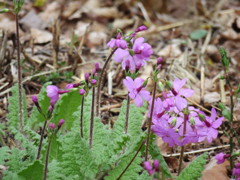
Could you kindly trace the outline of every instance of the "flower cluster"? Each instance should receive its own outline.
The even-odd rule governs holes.
[[[232,175],[236,177],[235,180],[240,180],[240,163],[237,163],[235,166],[235,168],[233,168]]]
[[[116,38],[116,39],[111,40],[107,45],[112,48],[117,48],[117,49],[114,54],[114,61],[122,63],[122,68],[127,71],[132,71],[130,72],[138,71],[141,67],[145,65],[145,62],[149,60],[150,57],[153,52],[152,48],[150,44],[143,42],[145,41],[143,37],[142,37],[135,39],[134,38],[137,32],[143,31],[147,29],[145,26],[140,26],[140,27],[136,29],[132,36],[123,38],[119,32]]]

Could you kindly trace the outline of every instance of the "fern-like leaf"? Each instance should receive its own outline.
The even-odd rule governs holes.
[[[206,153],[202,154],[202,155],[198,157],[193,161],[184,169],[182,171],[178,177],[177,176],[177,180],[197,180],[202,176],[202,172],[204,169],[204,165],[205,167],[207,157],[207,153]]]

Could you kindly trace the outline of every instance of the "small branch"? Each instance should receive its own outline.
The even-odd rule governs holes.
[[[59,45],[60,33],[60,29],[59,20],[56,20],[53,26],[53,38],[52,42],[53,48],[53,65],[57,70],[58,66],[58,61]]]
[[[148,151],[149,147],[150,135],[151,131],[152,119],[154,106],[156,93],[157,82],[155,80],[154,85],[154,87],[152,100],[151,107],[150,117],[148,123],[148,133],[147,137],[146,148],[145,161],[147,161],[148,157]]]
[[[96,110],[96,115],[98,116],[100,115],[100,111],[98,110],[100,110],[101,98],[101,86],[104,74],[106,70],[106,68],[110,60],[114,53],[117,49],[116,47],[115,50],[114,48],[108,57],[102,69],[99,80],[98,85],[97,91],[97,95]]]
[[[145,142],[146,141],[143,141],[140,146],[137,150],[137,151],[134,156],[128,164],[127,166],[119,176],[117,179],[118,180],[122,177],[132,163],[135,159],[138,154],[143,146]]]
[[[95,104],[94,106],[95,96],[95,87],[92,87],[92,103],[91,114],[90,125],[90,129],[89,142],[90,148],[92,148],[92,144],[93,134],[94,118],[94,108]]]
[[[127,102],[126,113],[126,117],[125,128],[125,132],[127,135],[128,129],[128,123],[129,117],[130,103],[130,98],[128,94],[127,97]]]

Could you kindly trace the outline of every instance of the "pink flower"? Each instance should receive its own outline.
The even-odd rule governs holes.
[[[59,88],[56,86],[53,85],[49,85],[46,87],[47,95],[50,99],[50,104],[53,105],[54,105],[59,98]]]
[[[156,171],[159,171],[160,170],[159,165],[160,165],[158,160],[154,160],[153,165],[153,166]]]
[[[85,90],[84,89],[80,89],[79,92],[80,95],[84,95],[85,94]]]
[[[137,61],[144,61],[142,60],[148,61],[153,52],[152,48],[151,47],[148,43],[144,43],[144,38],[140,37],[141,38],[137,38],[134,42],[132,50],[133,50],[134,54],[134,59]]]
[[[97,81],[96,79],[92,79],[91,82],[92,85],[94,85],[98,82]]]
[[[38,103],[38,97],[36,96],[32,96],[32,100],[34,104]]]
[[[217,138],[218,132],[217,128],[221,125],[224,118],[222,117],[221,117],[217,119],[216,120],[217,115],[216,111],[213,107],[211,111],[211,115],[210,117],[206,116],[206,120],[205,120],[201,122],[196,125],[197,129],[197,131],[201,133],[201,132],[205,132],[206,134],[206,136],[201,138],[206,138],[208,142],[212,142],[213,139]],[[202,139],[199,140],[202,141]]]
[[[155,172],[155,171],[152,167],[151,163],[148,161],[146,161],[142,164],[144,164],[144,167],[148,172],[150,176],[154,174]]]
[[[194,91],[190,89],[185,89],[181,88],[185,85],[186,81],[186,79],[181,80],[177,78],[174,81],[172,90],[171,91],[169,95],[171,97],[172,97],[178,110],[181,111],[185,108],[187,107],[187,100],[185,99],[186,98],[191,96],[193,95]],[[184,98],[183,97],[184,97],[186,97]]]
[[[137,32],[144,31],[148,29],[146,26],[143,25],[139,27],[134,31]]]
[[[49,126],[50,129],[54,130],[56,127],[57,126],[53,123],[50,123]]]
[[[123,80],[124,85],[126,86],[129,92],[129,97],[132,99],[134,99],[135,104],[137,107],[141,107],[143,104],[143,99],[147,101],[149,101],[151,98],[149,91],[145,90],[145,88],[143,86],[144,80],[140,78],[136,78],[134,81],[131,77],[125,77],[127,78]]]
[[[215,157],[216,161],[217,159],[217,164],[221,164],[224,163],[225,159],[225,154],[221,152],[222,153],[217,154]]]
[[[119,32],[116,38],[117,39],[114,39],[110,40],[107,44],[108,47],[112,48],[116,47],[119,48],[126,49],[128,45],[126,41],[122,39],[121,35]]]

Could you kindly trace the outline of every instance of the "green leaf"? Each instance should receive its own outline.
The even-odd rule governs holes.
[[[30,164],[24,169],[20,172],[17,174],[22,178],[23,178],[27,180],[42,180],[43,176],[43,169],[44,167],[39,160],[36,160],[36,161],[31,164]]]
[[[202,172],[204,169],[204,165],[205,167],[207,157],[207,153],[206,153],[202,154],[202,155],[198,157],[193,161],[184,169],[182,171],[179,176],[178,176],[176,180],[197,180],[202,176]]]
[[[7,114],[8,122],[8,130],[13,133],[13,132],[17,132],[14,130],[19,130],[19,99],[18,86],[17,84],[13,86],[11,90],[12,91],[12,95],[9,99],[9,104],[8,109],[9,113]],[[23,111],[23,116],[24,124],[27,119],[27,112],[26,97],[24,89],[22,89]]]
[[[228,72],[228,70],[230,61],[227,54],[226,50],[224,48],[220,48],[219,51],[220,51],[222,63]]]
[[[2,8],[4,9],[0,9],[0,13],[5,13],[10,11],[10,9],[6,8]]]
[[[156,144],[155,139],[156,137],[153,133],[151,136],[151,140],[149,150],[150,155],[151,155],[153,160],[159,160],[162,171],[166,177],[172,178],[172,175],[166,162],[164,159],[164,158],[161,153],[159,148]]]
[[[50,179],[55,180],[61,180],[65,179],[67,180],[67,177],[62,173],[62,169],[59,162],[55,160],[51,161],[48,165],[48,170],[47,179],[52,180]]]
[[[229,110],[225,109],[222,111],[222,114],[226,119],[231,120],[231,114]]]
[[[65,121],[64,125],[64,129],[68,129],[69,130],[71,129],[76,116],[76,112],[79,118],[80,117],[80,113],[79,108],[81,105],[81,97],[79,94],[78,90],[73,90],[75,91],[72,91],[62,95],[62,97],[58,101],[55,108],[56,109],[53,116],[52,122],[56,124],[58,124],[58,123],[60,119],[64,119]],[[75,116],[74,114],[75,112]]]
[[[190,34],[190,38],[193,40],[198,40],[206,36],[207,35],[207,31],[202,29],[199,29],[194,31]]]
[[[9,156],[10,149],[6,146],[2,147],[0,149],[0,165],[3,165],[5,160],[7,160]]]

